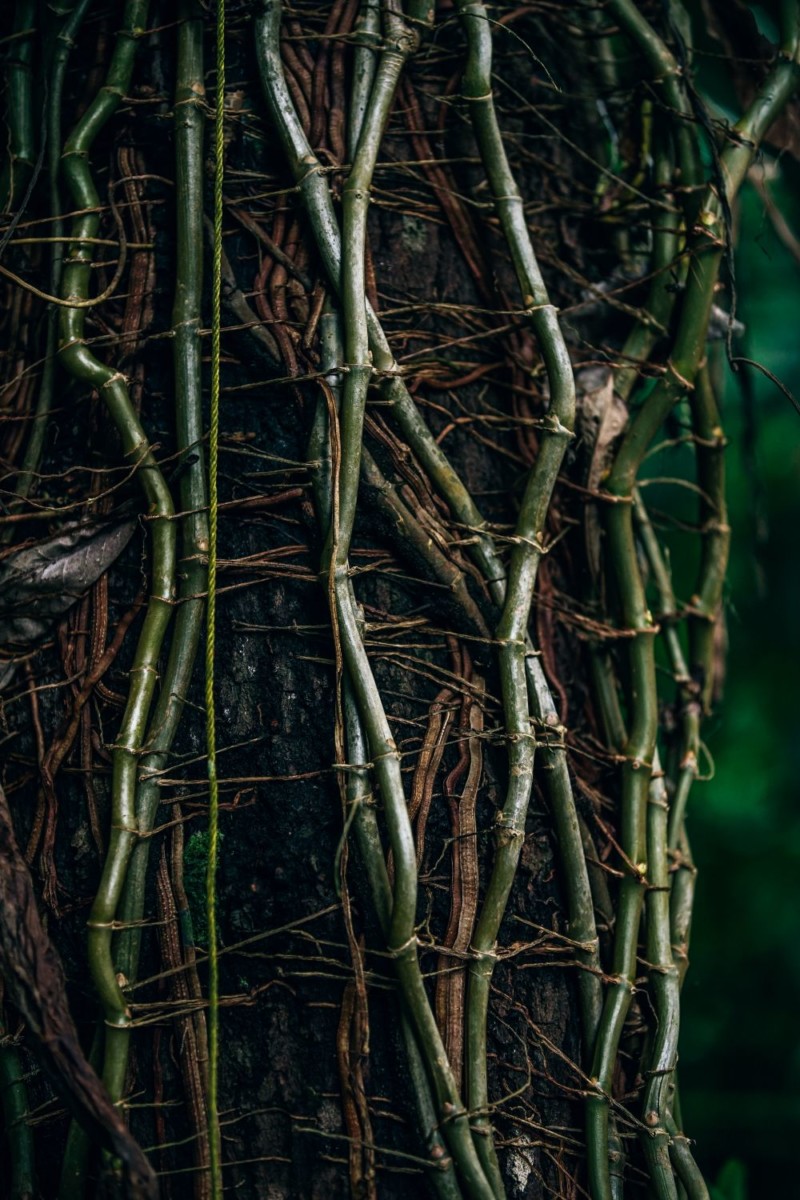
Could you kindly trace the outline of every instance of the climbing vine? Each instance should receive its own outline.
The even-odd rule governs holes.
[[[4,913],[0,960],[6,983],[0,1066],[10,1196],[156,1195],[159,1183],[118,1112],[157,1164],[164,1194],[223,1195],[419,1195],[420,1182],[445,1200],[503,1200],[508,1195],[709,1197],[679,1105],[678,1046],[696,874],[688,834],[706,721],[716,702],[729,539],[720,399],[723,364],[736,336],[733,242],[738,193],[797,87],[800,19],[794,0],[782,4],[773,40],[759,35],[736,121],[721,118],[697,82],[699,6],[610,0],[566,6],[340,0],[321,8],[272,0],[19,2],[5,32],[5,133],[0,270],[4,291],[1,663],[5,743],[0,873],[29,898],[31,872],[50,920],[31,919],[32,958],[14,955],[14,912]],[[288,1050],[307,1035],[286,1032],[302,1005],[316,1042],[301,1081]],[[53,1089],[71,1104],[72,1119],[38,1125]],[[724,46],[731,13],[711,2],[701,18]],[[55,1020],[83,1091],[47,1044]],[[57,981],[33,1004],[37,962]],[[26,1059],[38,1046],[50,1083]],[[50,938],[66,960],[67,994]]]

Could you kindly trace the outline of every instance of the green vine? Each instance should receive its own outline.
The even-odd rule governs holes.
[[[415,1108],[419,1154],[410,1156],[439,1200],[502,1200],[520,1160],[516,1100],[530,1091],[541,1030],[519,1036],[527,1081],[513,1094],[492,1065],[500,1014],[501,961],[519,953],[506,939],[539,786],[553,838],[563,924],[556,930],[580,1022],[572,1060],[561,1063],[570,1101],[585,1111],[585,1145],[570,1131],[575,1186],[595,1200],[621,1200],[642,1186],[657,1200],[700,1200],[740,1188],[733,1170],[709,1190],[683,1125],[677,1062],[696,876],[687,823],[715,686],[716,646],[730,546],[720,401],[707,357],[714,301],[731,254],[731,208],[762,143],[799,84],[800,24],[795,0],[780,5],[780,47],[741,118],[728,130],[710,120],[692,78],[691,22],[682,4],[643,7],[630,0],[578,6],[567,18],[461,0],[436,29],[429,0],[340,0],[320,17],[264,0],[243,9],[184,0],[163,26],[164,5],[132,0],[110,13],[113,47],[89,0],[44,6],[22,0],[15,8],[5,58],[7,146],[1,177],[3,284],[16,299],[9,322],[24,351],[3,387],[18,390],[0,542],[64,512],[47,498],[48,432],[57,426],[59,385],[97,395],[123,465],[144,500],[146,599],[118,727],[99,738],[112,755],[109,811],[91,825],[102,864],[88,922],[88,975],[102,1013],[91,1058],[114,1104],[125,1105],[138,1026],[152,1020],[139,996],[155,875],[161,944],[169,950],[176,1022],[208,1010],[208,1070],[190,1062],[196,1200],[218,1200],[231,1184],[219,1125],[224,1058],[219,927],[221,696],[220,517],[224,504],[271,508],[281,496],[237,491],[257,474],[228,475],[219,467],[227,334],[269,362],[269,379],[240,385],[298,399],[297,416],[271,412],[258,428],[295,420],[309,446],[292,498],[310,485],[314,503],[285,529],[312,528],[313,566],[292,564],[298,578],[322,584],[334,656],[333,768],[345,812],[333,872],[346,930],[357,1018],[343,1006],[337,1044],[353,1197],[377,1200],[369,1093],[359,1064],[369,1056],[367,984],[393,989],[402,1071]],[[127,373],[124,281],[133,278],[119,179],[104,184],[118,232],[115,262],[98,264],[105,169],[98,152],[126,108],[147,107],[160,139],[167,95],[131,94],[138,49],[152,35],[173,48],[171,133],[174,157],[172,309],[152,342],[169,339],[172,386],[163,408],[173,463],[150,438]],[[427,647],[419,673],[442,686],[419,744],[398,739],[376,661],[371,613],[362,590],[362,518],[378,518],[394,551],[434,597],[423,608],[453,618],[436,633],[455,666],[447,673]],[[440,207],[409,214],[392,196],[419,257],[430,226],[460,250],[477,303],[461,305],[436,292],[443,326],[459,308],[469,331],[429,354],[425,321],[397,332],[394,284],[373,283],[372,220],[387,163],[427,179]],[[679,411],[697,499],[699,560],[691,598],[682,608],[654,506],[648,511],[645,461]],[[208,826],[184,837],[185,807],[171,811],[173,861],[149,854],[203,639]],[[500,37],[544,69],[549,97],[561,91],[547,59],[549,20],[576,39],[580,92],[557,101],[578,114],[579,133],[556,127],[541,100],[519,122],[506,97],[522,98],[516,64],[501,81]],[[0,1077],[14,1197],[34,1195],[34,1128],[18,1051],[3,1038]],[[551,208],[568,220],[602,222],[622,276],[589,281],[557,255],[542,232]],[[487,518],[506,509],[471,483],[469,458],[451,447],[464,430],[524,470],[513,526]],[[412,752],[429,806],[441,769],[453,827],[432,876],[426,865],[423,807]],[[61,1165],[60,1200],[90,1195],[92,1138],[73,1121]],[[526,193],[529,171],[543,171],[529,120],[560,136],[557,185],[539,207]],[[437,943],[434,888],[449,877],[451,931],[467,891],[472,924],[461,942]],[[273,232],[225,195],[237,182],[270,178]],[[570,595],[541,563],[575,524],[579,504],[587,515],[585,549],[568,543]],[[463,1037],[449,1038],[447,980],[429,978],[429,960],[467,984],[456,1001]],[[102,68],[73,81],[74,46],[93,29]],[[252,41],[263,98],[226,90],[246,59]],[[482,792],[483,746],[502,747],[498,803]],[[486,380],[511,402],[508,412],[488,401],[474,413],[459,392]],[[228,235],[227,214],[260,256],[252,291],[238,277],[251,260]],[[457,354],[488,336],[502,339],[501,361],[463,362]],[[37,688],[29,679],[32,735],[43,778],[47,759]],[[415,80],[439,54],[451,73],[420,99]],[[581,332],[606,298],[617,322],[606,339]],[[346,866],[351,835],[363,874],[354,918]],[[586,667],[586,680],[561,680],[560,641],[572,639],[564,661]],[[46,211],[47,233],[25,237],[28,204]],[[243,429],[231,437],[237,452],[272,455]],[[256,1003],[255,972],[236,970],[243,1003]],[[87,709],[80,750],[91,766],[95,716]],[[402,160],[392,139],[403,123],[416,160]],[[210,246],[209,327],[204,328],[204,246]],[[458,119],[458,154],[443,154],[447,121]],[[97,661],[71,662],[78,692]],[[130,240],[160,264],[164,244]],[[463,838],[470,837],[469,879],[459,876]],[[66,97],[81,115],[64,140]],[[272,568],[290,542],[253,559]],[[578,358],[602,376],[599,401]],[[213,39],[214,110],[205,105]],[[231,145],[249,166],[225,171]],[[58,633],[66,667],[74,628]],[[513,30],[524,17],[542,45]],[[565,161],[585,167],[572,190]],[[579,770],[578,754],[599,763],[593,775]],[[388,278],[397,247],[381,245]],[[361,921],[380,945],[359,941]],[[196,966],[208,965],[205,999]]]

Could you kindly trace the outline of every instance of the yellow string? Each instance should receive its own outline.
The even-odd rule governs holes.
[[[218,508],[218,451],[219,429],[222,249],[224,148],[225,31],[225,0],[217,0],[216,47],[215,171],[214,180],[214,233],[212,275],[212,320],[209,452],[209,533],[205,700],[206,708],[207,764],[209,788],[208,851],[206,883],[209,979],[208,1039],[209,1043],[208,1087],[208,1125],[212,1200],[222,1200],[222,1176],[221,1143],[218,1108],[219,1014],[219,982],[217,930],[216,883],[219,838],[218,825],[218,786],[216,760],[216,730],[214,688]]]

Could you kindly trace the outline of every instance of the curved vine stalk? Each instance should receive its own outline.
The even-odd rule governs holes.
[[[51,228],[55,239],[63,237],[64,223],[61,211],[59,176],[62,135],[61,113],[65,75],[70,55],[91,0],[79,0],[66,15],[56,35],[51,74],[46,100],[47,116],[47,159],[49,182],[50,209],[54,216]],[[46,435],[48,417],[52,407],[56,370],[56,353],[58,337],[58,311],[53,304],[48,310],[45,358],[36,407],[33,414],[31,432],[15,487],[17,498],[27,499],[40,464]],[[56,239],[52,244],[49,285],[51,294],[58,296],[63,258],[63,244]],[[4,540],[11,536],[10,528],[3,533]]]
[[[347,785],[348,804],[357,808],[354,825],[359,852],[368,872],[372,900],[383,932],[387,939],[390,933],[393,904],[392,890],[385,864],[379,829],[372,804],[369,776],[366,766],[367,743],[350,683],[344,682],[344,710],[347,753],[351,766]],[[405,1010],[401,1007],[400,1022],[408,1069],[417,1110],[417,1117],[430,1164],[428,1178],[435,1193],[442,1200],[461,1200],[462,1194],[455,1171],[453,1159],[448,1152],[441,1130],[441,1120],[432,1094],[424,1056],[421,1052],[413,1029]]]
[[[177,447],[180,455],[181,553],[178,569],[178,606],[169,654],[158,701],[151,720],[141,762],[136,801],[136,821],[140,837],[132,855],[119,912],[120,925],[125,926],[114,952],[117,966],[129,983],[134,983],[138,971],[150,838],[161,797],[159,779],[178,729],[194,671],[203,623],[207,577],[208,530],[206,473],[203,453],[202,380],[202,258],[195,249],[202,243],[203,225],[202,167],[205,117],[204,110],[203,17],[197,0],[182,0],[179,15],[175,114],[176,184],[181,201],[177,211],[176,280],[172,317]],[[199,1167],[207,1167],[207,1138],[204,1132],[198,1141],[196,1152]]]
[[[711,706],[714,681],[714,634],[719,619],[730,544],[730,533],[725,492],[725,473],[724,454],[726,442],[717,401],[711,381],[710,373],[707,367],[698,374],[696,386],[691,398],[691,407],[698,468],[698,484],[701,496],[700,519],[702,534],[701,560],[695,592],[691,599],[689,611],[690,665],[692,677],[699,683],[701,708],[707,713]]]
[[[343,707],[345,742],[348,766],[346,791],[349,823],[350,813],[361,859],[366,871],[371,900],[384,936],[388,939],[391,931],[393,896],[369,778],[367,742],[350,680],[345,674],[343,682]],[[405,1008],[401,1006],[400,1021],[419,1124],[430,1162],[429,1180],[440,1200],[461,1200],[461,1193],[451,1157],[448,1153],[439,1128],[439,1120],[424,1062]],[[333,470],[328,409],[324,398],[319,398],[309,441],[308,456],[312,471],[312,483],[319,527],[324,540],[329,538],[333,513]],[[321,364],[336,412],[341,406],[343,353],[338,314],[329,306],[320,319]]]
[[[698,100],[684,79],[686,15],[679,3],[665,6],[680,52],[672,53],[632,0],[612,0],[585,20],[601,51],[600,76],[615,92],[620,86],[613,50],[626,42],[637,51],[648,92],[635,189],[654,183],[651,288],[613,368],[613,390],[626,405],[648,363],[662,376],[645,388],[605,481],[608,555],[628,661],[619,686],[611,653],[591,655],[607,745],[622,761],[622,881],[615,915],[592,836],[577,815],[563,729],[528,627],[553,489],[572,430],[575,398],[569,356],[537,265],[522,202],[507,160],[492,94],[492,21],[478,0],[455,0],[468,43],[462,89],[499,222],[548,375],[551,400],[513,538],[510,560],[423,418],[365,293],[366,229],[373,173],[398,83],[430,14],[419,0],[364,0],[353,44],[342,218],[335,209],[328,168],[313,154],[286,86],[280,52],[280,3],[258,0],[257,51],[267,102],[339,307],[322,314],[320,327],[329,403],[319,403],[309,448],[342,687],[336,754],[347,776],[345,837],[352,825],[366,869],[370,895],[398,979],[402,1035],[434,1190],[444,1200],[499,1200],[505,1193],[493,1141],[487,1069],[487,1019],[498,936],[517,870],[535,768],[542,767],[559,846],[587,1064],[591,1062],[588,1133],[589,1185],[594,1200],[621,1197],[626,1183],[614,1092],[625,1026],[644,955],[654,1024],[642,1047],[643,1119],[638,1128],[656,1200],[707,1200],[708,1193],[682,1130],[676,1072],[680,988],[686,971],[695,873],[684,822],[700,754],[701,723],[713,700],[715,626],[720,614],[729,540],[724,491],[724,434],[705,359],[709,315],[728,236],[729,207],[765,131],[797,83],[798,6],[784,2],[782,57],[715,160],[712,187],[700,167]],[[111,843],[89,925],[90,963],[105,1015],[96,1050],[113,1097],[122,1099],[132,1030],[125,985],[137,976],[149,843],[169,755],[191,679],[203,618],[209,547],[201,415],[201,342],[204,12],[198,0],[181,0],[175,119],[179,208],[176,293],[172,321],[182,510],[176,522],[168,488],[131,405],[124,377],[97,357],[85,339],[85,313],[109,294],[91,297],[91,253],[101,218],[90,158],[92,147],[126,94],[148,2],[128,0],[107,79],[65,145],[61,177],[72,200],[71,245],[62,271],[59,182],[60,102],[70,45],[91,0],[57,0],[42,16],[50,201],[54,232],[44,372],[12,505],[21,507],[37,476],[58,358],[74,381],[98,388],[144,489],[152,528],[153,593],[136,653],[122,729],[114,747]],[[363,643],[363,618],[351,584],[350,548],[360,485],[393,520],[411,558],[449,591],[463,628],[488,641],[487,605],[475,602],[459,564],[444,555],[363,446],[365,407],[372,387],[443,499],[500,615],[496,637],[508,758],[508,790],[496,823],[496,851],[470,951],[465,1108],[435,1022],[418,957],[416,914],[419,879],[397,750]],[[678,614],[666,559],[635,485],[648,448],[672,409],[684,399],[691,413],[700,501],[701,559],[695,594]],[[0,186],[21,212],[35,191],[20,186],[38,170],[30,81],[34,4],[17,5],[9,82],[9,166]],[[660,773],[654,639],[662,635],[678,700],[679,734],[665,743],[666,778]],[[86,1162],[69,1140],[61,1200],[86,1192]],[[156,703],[158,661],[178,582],[178,612],[161,692]],[[374,784],[384,807],[395,872],[391,880],[371,793]],[[601,971],[595,908],[613,937],[613,962]],[[616,243],[626,266],[645,259],[623,229]],[[219,278],[222,154],[218,151],[216,273]],[[658,597],[652,619],[641,564],[642,550]],[[0,1069],[13,1068],[12,1101],[19,1101],[18,1068],[0,1047]],[[220,310],[215,302],[213,363],[218,386]],[[314,77],[314,97],[324,95],[324,54]],[[340,105],[344,49],[339,46],[335,79]],[[310,275],[282,261],[308,292]],[[236,313],[244,326],[253,318],[242,300]],[[663,342],[671,344],[665,369],[658,366]],[[183,557],[176,573],[175,542],[179,531]],[[336,343],[339,318],[346,338],[344,353]],[[683,227],[671,204],[680,196]]]
[[[672,190],[674,185],[672,157],[668,139],[663,137],[664,144],[658,148],[653,174],[653,183],[661,198],[666,197],[669,205],[656,209],[653,224],[653,248],[649,269],[652,278],[640,319],[635,322],[624,343],[619,358],[625,365],[613,372],[613,385],[615,393],[627,404],[638,381],[640,368],[646,364],[656,344],[666,331],[675,305],[675,289],[673,285],[673,272],[678,268],[678,210],[672,211]]]
[[[393,3],[384,7],[384,42],[376,67],[372,92],[350,172],[344,188],[341,275],[342,314],[347,371],[342,396],[341,457],[334,475],[331,530],[323,555],[323,572],[329,579],[332,615],[384,804],[395,870],[391,919],[387,941],[401,993],[430,1077],[445,1137],[467,1196],[491,1200],[495,1193],[484,1175],[457,1087],[425,989],[418,959],[416,929],[417,871],[414,843],[400,773],[399,758],[361,639],[349,581],[348,558],[359,484],[364,406],[371,377],[365,284],[366,215],[372,177],[382,135],[401,72],[418,39],[413,29],[403,21]],[[326,190],[285,86],[279,49],[280,5],[266,2],[256,23],[257,47],[261,76],[275,123],[285,144],[301,149],[294,161],[303,181],[313,180],[311,191]],[[422,21],[428,10],[411,8],[411,17]]]
[[[104,1082],[115,1101],[122,1097],[131,1014],[117,978],[112,951],[112,939],[129,860],[137,837],[135,802],[138,764],[158,674],[158,657],[172,613],[175,581],[175,550],[176,536],[171,495],[131,403],[124,375],[101,362],[90,350],[84,337],[85,308],[62,308],[59,325],[59,358],[65,369],[77,380],[98,389],[119,434],[125,456],[137,465],[152,528],[151,595],[132,668],[130,689],[122,725],[113,748],[112,814],[107,855],[89,921],[89,959],[91,975],[102,1004],[106,1029]],[[72,221],[70,246],[62,269],[61,299],[87,300],[91,267],[91,238],[97,237],[99,198],[92,178],[89,156],[93,142],[119,106],[130,86],[137,41],[145,28],[147,0],[127,0],[105,84],[65,143],[61,166],[77,216]]]
[[[20,1053],[16,1046],[9,1043],[4,1023],[0,1020],[0,1075],[0,1105],[2,1109],[10,1168],[10,1177],[8,1181],[8,1200],[32,1200],[37,1193],[35,1148],[30,1116],[27,1087]]]
[[[368,108],[375,75],[377,53],[380,48],[380,0],[364,0],[361,6],[354,38],[355,43],[353,55],[353,75],[347,125],[348,131],[348,152],[352,159],[355,155]]]
[[[630,330],[619,356],[625,365],[613,372],[613,389],[626,405],[638,379],[641,366],[647,362],[656,344],[667,328],[675,303],[672,275],[676,268],[679,241],[675,214],[671,210],[673,170],[670,140],[656,131],[656,141],[661,143],[653,171],[653,182],[661,197],[666,197],[668,203],[658,207],[654,220],[653,246],[650,264],[651,283],[639,318]],[[623,756],[628,739],[628,733],[621,713],[613,667],[605,649],[595,644],[590,647],[590,661],[595,689],[606,732],[606,744],[615,755]],[[624,1188],[624,1152],[614,1113],[609,1112],[607,1136],[610,1190],[614,1198],[621,1196]],[[670,624],[667,635],[677,637],[677,633]],[[597,594],[593,591],[592,601],[597,604]]]
[[[525,835],[525,823],[533,781],[535,741],[531,726],[526,670],[528,623],[552,491],[574,426],[575,388],[571,363],[556,312],[549,299],[528,233],[523,203],[507,159],[494,106],[492,79],[492,36],[484,6],[471,0],[459,0],[458,9],[467,40],[467,56],[462,82],[463,95],[468,102],[473,131],[505,239],[510,251],[522,297],[542,352],[550,387],[550,410],[544,421],[538,459],[529,477],[516,526],[497,639],[508,756],[509,783],[502,810],[497,814],[495,859],[472,940],[474,959],[470,962],[466,1017],[466,1066],[468,1098],[483,1164],[499,1196],[504,1190],[491,1132],[487,1064],[487,1016],[498,934],[512,888]],[[582,863],[588,896],[588,879],[576,822],[571,830],[579,848],[574,866]],[[591,905],[581,914],[592,921],[590,943],[596,943]],[[591,988],[598,980],[589,971],[580,977]]]
[[[669,866],[667,850],[668,793],[656,751],[648,800],[646,841],[648,861],[647,922],[647,957],[651,991],[654,999],[657,1025],[649,1058],[643,1103],[646,1130],[642,1138],[651,1178],[656,1195],[664,1200],[677,1200],[677,1191],[670,1158],[670,1134],[667,1126],[668,1102],[677,1056],[679,1026],[680,980],[671,949]]]
[[[205,876],[205,907],[208,932],[208,1038],[207,1113],[210,1189],[212,1200],[221,1200],[223,1192],[222,1142],[218,1108],[220,1039],[217,880],[219,849],[219,792],[217,758],[216,691],[215,687],[218,535],[218,465],[221,399],[221,357],[224,199],[223,194],[225,148],[224,107],[226,80],[226,0],[217,0],[215,30],[216,52],[216,98],[214,120],[214,141],[211,346],[208,453],[208,548],[205,665],[205,701],[206,763],[208,783],[208,851]]]
[[[409,392],[380,321],[367,300],[366,308],[368,340],[373,369],[379,384],[381,396],[424,468],[447,500],[455,517],[476,537],[471,552],[489,583],[504,580],[505,572],[486,522],[466,487],[433,437]],[[312,225],[312,232],[326,273],[337,295],[341,297],[342,277],[342,239],[325,170],[309,144],[285,81],[279,52],[262,34],[276,21],[274,6],[267,4],[260,25],[262,33],[256,45],[260,75],[269,112]]]
[[[7,132],[7,146],[0,179],[0,211],[12,214],[12,222],[3,239],[2,251],[16,221],[35,167],[35,139],[33,121],[33,82],[32,75],[36,6],[33,0],[25,0],[15,5],[12,31],[15,36],[11,54],[6,64],[5,77]],[[14,1046],[0,1043],[0,1087],[11,1162],[11,1200],[24,1200],[35,1193],[35,1168],[33,1134],[27,1120],[28,1096],[19,1053]],[[8,543],[13,533],[8,526],[0,535],[0,544]],[[47,347],[51,356],[54,351],[54,337]],[[0,1021],[0,1037],[5,1032]]]
[[[15,214],[23,202],[36,164],[36,138],[34,130],[33,77],[34,34],[36,27],[36,0],[20,0],[15,4],[12,31],[12,47],[6,63],[5,77],[6,89],[7,150],[0,178],[0,211]]]
[[[603,1094],[610,1085],[617,1045],[629,1004],[645,876],[638,864],[645,863],[646,841],[644,817],[657,713],[651,639],[655,632],[638,579],[634,545],[624,492],[621,504],[615,505],[610,523],[617,531],[616,556],[620,564],[628,563],[628,578],[626,624],[639,632],[634,640],[635,690],[648,701],[640,707],[638,727],[635,722],[628,744],[624,783],[628,853],[633,868],[623,885],[622,920],[617,922],[617,982],[612,1005],[606,1005],[606,1021],[596,1062],[600,1096],[589,1100],[594,1109],[590,1137],[594,1147],[608,1145],[608,1105]],[[394,415],[421,461],[452,507],[454,514],[477,534],[476,556],[488,581],[502,586],[503,572],[482,519],[473,502],[432,438],[403,384],[378,323],[368,312],[374,364],[389,375],[383,394],[394,403]],[[315,227],[318,245],[335,287],[339,281],[340,242],[329,193],[318,177],[302,170],[310,151],[297,121],[285,121],[275,120]],[[718,247],[711,263],[708,254],[700,260],[701,270],[693,273],[684,303],[681,327],[689,349],[698,357],[704,343],[712,291],[722,253]],[[641,455],[675,399],[665,406],[657,393],[655,404],[652,396],[633,425],[615,465],[609,492],[625,473],[626,449],[637,442],[648,419],[653,419]],[[769,83],[751,111],[757,124],[779,108],[790,86],[793,68],[782,62],[775,73],[780,96],[773,96]],[[593,1170],[597,1195],[610,1195],[606,1149],[594,1154]],[[712,219],[714,196],[709,193],[709,204],[703,206],[702,234],[694,236],[694,251],[705,247],[708,226],[719,222],[722,214],[718,202]],[[742,144],[723,154],[723,166],[742,177]],[[752,132],[753,120],[750,116],[743,125]],[[674,379],[675,354],[669,380]],[[698,316],[702,329],[697,339]]]
[[[595,912],[597,906],[592,890],[584,841],[588,834],[578,815],[570,776],[564,739],[565,735],[540,658],[528,656],[526,660],[528,693],[532,715],[540,724],[537,749],[541,762],[543,782],[553,816],[558,847],[564,868],[565,880],[564,886],[569,935],[575,944],[576,959],[579,965],[578,987],[583,1033],[584,1059],[591,1059],[602,1007],[601,972],[599,942]],[[591,857],[597,860],[596,850]]]
[[[669,367],[635,417],[616,456],[606,487],[613,500],[608,513],[609,554],[620,594],[622,618],[629,633],[629,657],[634,701],[622,773],[622,844],[627,870],[621,886],[614,950],[613,977],[605,1003],[593,1067],[597,1093],[589,1102],[588,1145],[592,1193],[595,1200],[612,1200],[608,1160],[608,1112],[614,1065],[635,979],[638,936],[646,876],[646,808],[658,721],[653,640],[656,629],[647,605],[636,554],[633,520],[633,494],[637,473],[651,441],[676,402],[693,388],[705,347],[712,300],[725,245],[723,204],[712,187],[703,197],[688,247],[691,263]],[[783,48],[785,57],[774,67],[719,158],[729,202],[734,197],[763,135],[795,87],[798,38],[796,4]]]
[[[175,114],[176,186],[182,201],[177,209],[176,284],[172,314],[172,338],[177,448],[180,456],[181,550],[178,573],[177,614],[160,695],[152,717],[141,762],[136,802],[139,841],[132,855],[119,918],[128,926],[120,936],[117,952],[118,966],[130,983],[135,980],[138,964],[150,835],[160,800],[159,774],[166,765],[189,690],[203,623],[207,577],[208,526],[206,473],[203,454],[202,391],[202,258],[195,249],[202,243],[203,225],[202,169],[205,116],[204,112],[203,21],[198,0],[182,0],[179,13]]]
[[[195,252],[202,239],[202,158],[204,137],[202,15],[195,0],[182,0],[179,16],[175,116],[176,174],[181,202],[177,210],[176,287],[173,308],[173,351],[177,447],[183,459],[180,477],[181,521],[181,558],[178,571],[178,607],[170,650],[159,697],[152,715],[139,767],[135,803],[136,825],[139,836],[132,851],[116,918],[121,929],[112,946],[115,966],[128,985],[137,978],[151,833],[161,796],[157,777],[165,765],[180,721],[193,673],[203,622],[208,540],[207,496],[203,455],[201,310],[203,258]],[[83,1187],[87,1146],[81,1127],[72,1127],[62,1175],[62,1200]],[[128,1028],[124,1037],[117,1034],[112,1052],[120,1058],[118,1074],[125,1076],[132,1030]],[[203,1137],[196,1148],[202,1165],[208,1147]]]
[[[655,346],[666,331],[675,303],[672,280],[678,261],[677,210],[672,209],[673,166],[669,138],[656,132],[656,142],[662,142],[655,159],[653,182],[660,198],[668,200],[656,209],[653,224],[653,246],[649,267],[651,283],[639,317],[629,332],[618,357],[623,365],[613,371],[613,391],[626,405],[638,380],[641,367],[646,364]],[[605,730],[607,747],[616,755],[622,755],[628,740],[628,733],[621,712],[613,666],[604,645],[592,644],[589,648],[590,664],[595,692]],[[607,1141],[611,1195],[617,1200],[624,1190],[624,1151],[614,1114],[609,1111]],[[687,152],[684,138],[685,163],[696,163],[696,154]],[[686,106],[683,97],[674,97],[678,111],[683,112]],[[598,598],[593,584],[592,603],[596,605]]]
[[[690,208],[694,205],[693,191],[701,181],[700,157],[698,144],[693,127],[694,117],[690,101],[682,84],[682,70],[674,56],[632,0],[608,0],[607,12],[629,36],[650,68],[652,81],[656,89],[662,93],[673,127],[677,152],[678,179],[681,187],[686,193]]]
[[[594,1200],[612,1200],[608,1150],[609,1101],[618,1046],[630,1004],[636,976],[637,950],[640,919],[646,884],[646,809],[658,717],[653,638],[657,630],[648,609],[638,568],[634,538],[629,505],[614,505],[609,515],[609,556],[613,560],[621,601],[622,617],[630,640],[631,693],[635,697],[623,754],[622,783],[621,841],[625,874],[621,882],[615,927],[613,962],[591,1070],[597,1093],[589,1096],[587,1130],[591,1189]]]
[[[688,965],[688,940],[696,875],[683,822],[689,790],[696,776],[699,745],[699,709],[696,686],[689,674],[676,624],[676,605],[670,574],[644,504],[637,491],[634,502],[637,533],[656,585],[658,600],[657,615],[665,641],[670,668],[678,690],[682,711],[678,778],[671,805],[660,769],[654,769],[648,812],[648,937],[647,954],[658,1021],[657,1034],[646,1070],[649,1075],[644,1102],[645,1126],[644,1144],[659,1195],[673,1195],[664,1157],[670,1156],[676,1175],[684,1183],[690,1200],[707,1200],[708,1190],[691,1153],[688,1141],[678,1129],[670,1111],[675,1079],[679,1025],[679,995]],[[673,878],[670,886],[669,859],[673,859]]]
[[[367,304],[367,332],[374,365],[385,377],[381,391],[423,467],[428,471],[457,518],[477,535],[471,549],[496,599],[502,604],[505,594],[505,571],[485,522],[466,488],[433,438],[405,386],[378,319]],[[258,44],[262,80],[270,112],[311,219],[317,245],[333,286],[340,292],[342,243],[330,194],[319,163],[310,148],[282,79],[280,57],[264,36]],[[551,797],[558,817],[565,855],[570,864],[569,887],[572,935],[583,947],[589,969],[581,975],[587,1015],[587,1045],[591,1045],[599,1004],[597,941],[590,889],[565,756],[561,747],[552,744],[547,753],[552,769],[549,775]],[[523,686],[531,695],[531,710],[551,727],[555,709],[544,676],[527,639],[523,653],[513,652],[524,668]],[[548,469],[554,479],[564,452],[563,438],[568,428],[563,416],[571,423],[570,405],[574,403],[574,392],[567,400],[564,414],[554,413]],[[544,498],[545,484],[541,478],[529,497],[526,518],[543,521],[550,498]],[[528,297],[539,270],[523,257],[519,263],[527,273],[523,291]],[[534,318],[550,325],[553,310],[538,309],[537,301],[531,298],[532,309],[552,314]],[[568,358],[558,364],[558,369],[571,373]],[[495,1188],[502,1187],[494,1167]],[[542,497],[532,494],[542,487]],[[531,736],[529,723],[524,734]]]

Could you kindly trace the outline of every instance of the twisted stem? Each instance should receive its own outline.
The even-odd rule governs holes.
[[[176,529],[171,494],[132,405],[124,375],[101,362],[90,350],[84,337],[85,307],[63,307],[59,319],[59,358],[69,375],[98,389],[120,436],[123,452],[137,467],[152,529],[151,594],[133,663],[129,694],[121,728],[112,749],[113,755],[111,830],[101,880],[88,922],[90,972],[102,1005],[106,1029],[103,1079],[113,1099],[119,1100],[123,1094],[130,1012],[118,979],[112,952],[112,938],[129,860],[137,837],[135,802],[138,764],[158,675],[158,661],[164,637],[171,619],[175,586]],[[87,300],[91,270],[91,242],[99,228],[99,198],[92,178],[89,156],[93,142],[117,110],[130,86],[137,44],[146,23],[147,0],[127,0],[105,83],[64,145],[61,170],[77,214],[72,222],[70,242],[62,273],[61,299]]]

